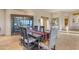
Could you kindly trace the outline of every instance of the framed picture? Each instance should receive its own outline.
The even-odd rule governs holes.
[[[52,18],[51,23],[52,27],[54,25],[59,25],[59,19],[57,18]]]

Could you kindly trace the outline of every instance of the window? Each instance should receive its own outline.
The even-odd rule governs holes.
[[[12,15],[11,18],[11,22],[12,20],[11,25],[11,30],[12,34],[20,33],[19,32],[19,27],[32,27],[33,25],[33,17],[31,16],[24,16],[18,15],[20,16],[16,15]]]

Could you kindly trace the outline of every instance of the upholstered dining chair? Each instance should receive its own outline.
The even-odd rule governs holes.
[[[34,26],[34,30],[37,31],[38,31],[38,26]]]
[[[28,32],[26,31],[29,31],[25,28],[21,27],[20,30],[21,28],[21,38],[22,36],[21,40],[22,42],[20,43],[22,43],[24,47],[27,47],[25,48],[30,50],[31,49],[36,50],[40,48],[38,48],[39,44],[39,43],[37,39],[33,37],[29,36]]]
[[[26,47],[28,49],[32,49],[34,46],[35,41],[36,43],[36,39],[33,38],[28,35],[27,30],[26,28],[20,27],[21,40],[21,42],[25,48]]]

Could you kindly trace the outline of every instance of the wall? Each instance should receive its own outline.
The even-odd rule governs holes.
[[[6,23],[5,28],[5,35],[11,35],[11,16],[9,15],[14,14],[26,15],[32,15],[30,13],[28,14],[29,13],[26,14],[26,12],[21,10],[12,10],[8,9],[10,10],[6,10],[5,15],[5,19]]]
[[[50,25],[51,19],[54,17],[58,17],[59,19],[59,24],[60,30],[63,29],[64,29],[64,17],[68,17],[69,19],[69,24],[68,24],[70,28],[73,24],[72,22],[73,16],[72,14],[76,12],[79,12],[79,11],[71,12],[70,13],[68,12],[69,13],[65,12],[53,13],[51,13],[46,11],[38,10],[32,10],[28,9],[22,10],[15,9],[17,10],[13,9],[2,10],[4,9],[0,10],[0,26],[1,28],[0,35],[6,34],[4,35],[11,35],[11,21],[10,14],[15,14],[26,15],[30,15],[34,16],[34,25],[36,25],[40,26],[41,25],[39,21],[39,19],[42,17],[40,16],[49,17],[49,25]],[[50,30],[50,26],[47,28]]]
[[[34,25],[42,26],[40,25],[42,24],[38,21],[41,19],[41,15],[42,16],[50,18],[48,19],[49,21],[49,25],[50,25],[51,15],[51,13],[43,11],[37,10],[33,11],[35,12],[34,16],[35,16],[34,20],[35,18],[34,23],[35,21]],[[50,26],[48,26],[48,30],[50,30]]]
[[[0,35],[4,35],[5,31],[5,23],[4,14],[4,10],[0,10]]]
[[[72,24],[73,16],[72,14],[75,12],[61,12],[59,13],[54,13],[53,12],[52,17],[58,17],[59,19],[59,26],[60,30],[65,29],[65,26],[64,21],[65,17],[67,17],[69,21],[68,23],[68,27],[69,29],[73,27],[71,26],[74,26],[73,22]],[[76,18],[75,17],[75,19],[76,19]]]
[[[8,10],[1,10],[0,13],[1,11],[0,17],[1,15],[0,20],[1,21],[0,25],[2,29],[2,30],[0,34],[11,35],[11,19],[10,15],[13,14],[26,15],[30,15],[34,16],[34,25],[36,25],[40,26],[40,24],[39,20],[41,16],[49,17],[49,21],[51,18],[51,14],[48,12],[37,10],[39,11],[35,10],[28,10],[30,9],[25,10],[21,10],[15,9],[17,10],[10,9],[6,9]],[[2,23],[2,24],[1,25],[1,23]],[[3,27],[4,28],[2,28],[2,27]],[[49,28],[50,28],[50,27],[49,26]]]
[[[64,27],[64,17],[63,13],[53,13],[52,16],[52,18],[58,18],[59,20],[59,28],[61,31]]]
[[[71,16],[71,17],[70,21],[71,19],[70,29],[75,30],[79,30],[79,15],[73,15],[74,12],[75,14],[75,12],[74,11]],[[79,14],[79,11],[76,11],[77,14],[78,12]],[[76,21],[74,24],[73,20],[73,18],[75,22]]]

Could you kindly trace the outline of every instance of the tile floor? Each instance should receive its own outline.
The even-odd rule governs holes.
[[[0,36],[0,50],[22,50],[23,48],[20,44],[20,40],[19,42],[20,37],[18,36]]]
[[[79,34],[63,33],[59,33],[58,38],[56,42],[56,50],[79,50]],[[20,37],[21,36],[0,36],[0,50],[23,50],[24,48],[24,47],[20,45],[20,39],[19,41]],[[45,45],[47,45],[48,42],[47,41],[43,43],[47,44]]]
[[[56,42],[56,50],[79,50],[79,34],[71,33],[60,33],[58,36],[58,38]]]

